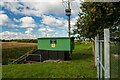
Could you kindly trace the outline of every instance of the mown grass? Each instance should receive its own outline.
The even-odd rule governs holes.
[[[79,43],[75,43],[75,50],[73,52],[71,56],[72,58],[73,59],[69,61],[59,62],[58,63],[52,62],[45,62],[29,64],[15,64],[3,65],[3,74],[3,78],[96,78],[96,68],[94,67],[93,58],[91,47],[91,43],[86,44],[82,43],[83,44]]]

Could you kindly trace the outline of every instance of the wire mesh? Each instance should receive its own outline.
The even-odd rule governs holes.
[[[95,49],[97,61],[97,76],[99,80],[101,80],[105,78],[108,79],[106,78],[110,78],[110,47],[109,49],[110,45],[109,47],[110,43],[109,45],[110,39],[109,41],[110,37],[109,29],[104,29],[104,35],[99,35],[101,36],[97,35],[95,38],[95,48],[97,49]]]
[[[111,41],[110,44],[110,48],[111,62],[111,78],[120,78],[120,69],[119,71],[120,67],[120,63],[119,65],[120,61],[120,42],[118,41]]]

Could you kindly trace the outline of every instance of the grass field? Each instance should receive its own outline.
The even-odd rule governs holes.
[[[30,51],[34,49],[35,48],[37,48],[37,43],[25,43],[11,42],[3,42],[2,45],[2,64],[5,64],[3,65],[7,64],[15,59],[16,59],[24,54],[25,54]]]
[[[94,66],[93,57],[91,47],[91,43],[86,44],[82,43],[83,44],[77,43],[75,45],[75,51],[74,49],[72,56],[71,54],[72,60],[68,61],[60,62],[56,63],[58,62],[45,62],[29,64],[15,64],[3,65],[2,69],[3,71],[3,75],[2,73],[3,78],[96,78],[96,68]]]
[[[33,47],[37,46],[37,43],[24,43],[20,42],[22,43],[18,42],[2,42],[2,49],[13,48],[28,47],[31,47],[29,46]]]
[[[114,78],[120,78],[120,43],[116,42],[114,42],[110,44],[110,48],[111,58],[111,77]]]

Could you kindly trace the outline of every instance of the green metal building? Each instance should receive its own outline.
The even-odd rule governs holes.
[[[45,37],[47,38],[38,38],[38,49],[41,50],[48,50],[61,51],[72,51],[74,48],[74,38],[72,37],[73,38],[65,37],[53,37],[55,38],[49,37],[51,38]]]
[[[38,49],[40,52],[42,56],[43,60],[68,60],[69,58],[69,53],[71,52],[72,53],[73,48],[74,50],[74,38],[72,37],[47,37],[45,38],[38,38]]]

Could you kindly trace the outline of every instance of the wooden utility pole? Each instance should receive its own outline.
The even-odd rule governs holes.
[[[66,15],[68,16],[68,37],[70,37],[70,17],[71,13],[70,4],[70,0],[68,0],[68,8],[64,11],[66,11]]]

